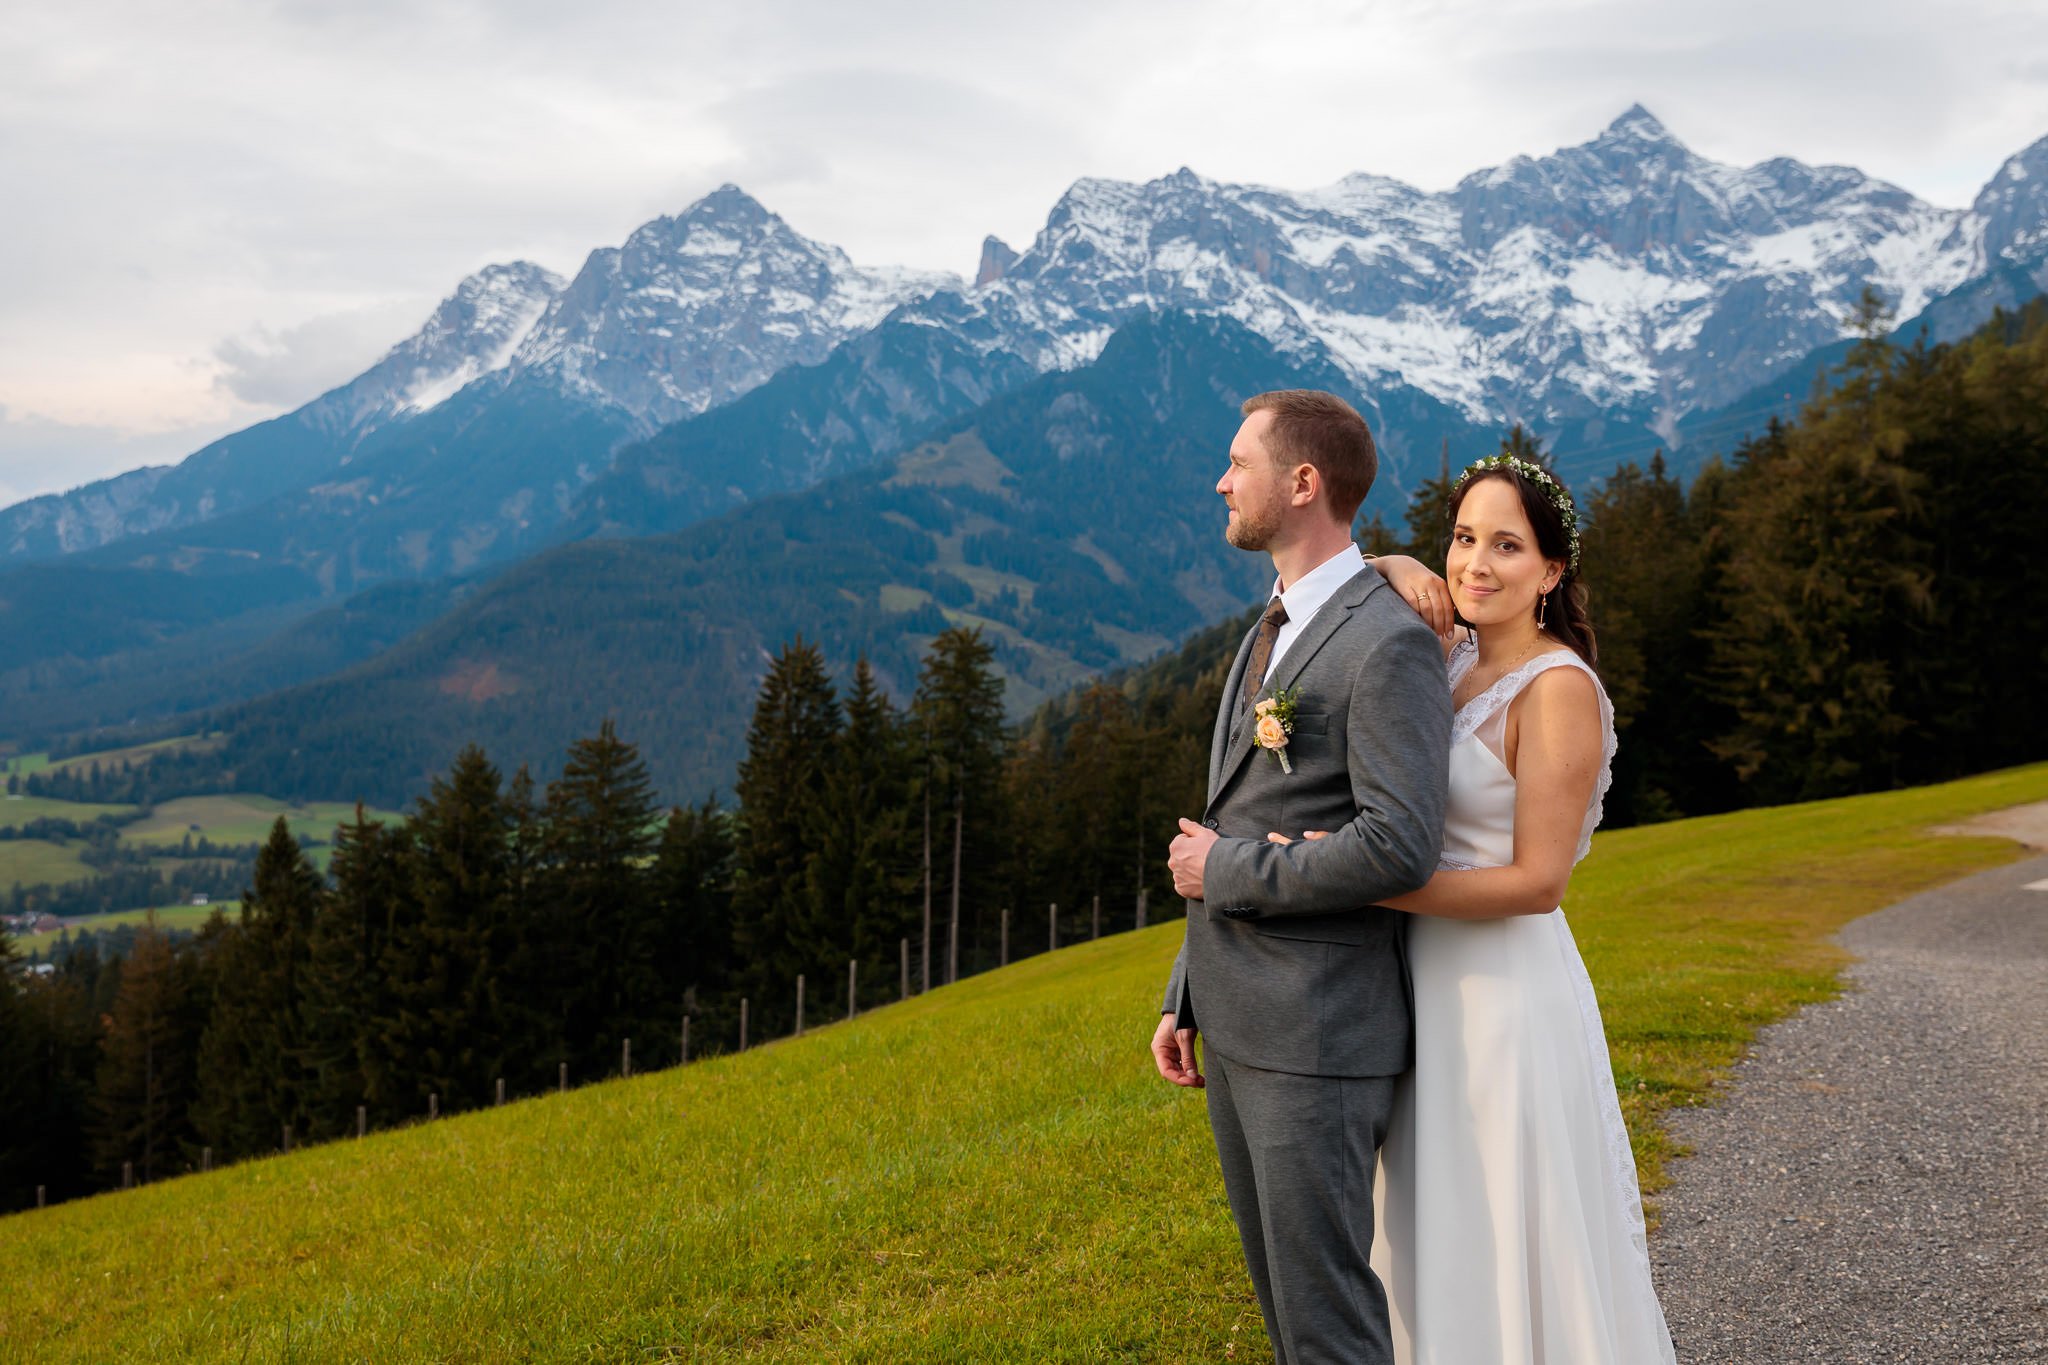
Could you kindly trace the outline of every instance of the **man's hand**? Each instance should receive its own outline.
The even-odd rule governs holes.
[[[1152,1042],[1152,1051],[1156,1065],[1163,1078],[1176,1085],[1186,1087],[1205,1088],[1205,1079],[1200,1072],[1196,1056],[1196,1029],[1176,1029],[1177,1014],[1164,1013]]]
[[[1207,857],[1218,836],[1215,832],[1192,820],[1183,818],[1178,821],[1181,832],[1170,842],[1169,865],[1176,892],[1189,899],[1199,900],[1204,898],[1204,870]]]

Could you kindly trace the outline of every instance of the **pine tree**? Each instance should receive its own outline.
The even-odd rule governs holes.
[[[1907,723],[1892,705],[1899,623],[1924,613],[1929,602],[1924,545],[1910,535],[1918,481],[1898,458],[1908,437],[1886,383],[1897,354],[1885,339],[1881,307],[1868,295],[1859,322],[1864,335],[1838,372],[1839,386],[1812,402],[1778,448],[1760,448],[1743,468],[1743,489],[1729,512],[1729,616],[1712,641],[1718,695],[1734,710],[1735,722],[1715,745],[1758,799],[1776,801],[1835,795],[1896,782],[1899,738]]]
[[[964,959],[972,971],[974,950],[962,942],[970,937],[977,946],[987,944],[989,927],[999,906],[999,869],[1003,851],[1002,771],[1005,752],[1001,681],[993,669],[993,650],[977,629],[951,628],[935,638],[925,660],[913,706],[914,727],[925,737],[934,829],[943,831],[934,850],[934,862],[946,870],[946,981],[957,980]],[[951,856],[947,863],[937,860],[940,846]]]
[[[734,938],[743,991],[752,998],[753,1037],[764,1038],[788,1030],[793,1024],[795,978],[799,973],[815,977],[828,963],[820,960],[809,893],[810,835],[818,826],[817,807],[842,719],[819,648],[798,638],[774,660],[760,690],[736,787],[742,815],[733,894]]]
[[[94,1096],[93,1153],[95,1166],[109,1184],[119,1179],[124,1162],[130,1162],[143,1183],[178,1170],[181,1149],[191,1141],[190,1109],[195,1087],[195,1056],[203,1018],[195,1020],[191,997],[192,969],[188,954],[173,948],[151,911],[124,962],[120,988],[103,1032]]]
[[[806,881],[814,936],[832,963],[857,959],[862,1000],[894,999],[899,939],[916,933],[918,877],[910,845],[910,758],[901,719],[877,682],[865,657],[856,663],[853,689],[846,698],[845,727],[838,737],[813,817],[812,858]]]
[[[647,869],[658,841],[657,811],[644,761],[607,718],[596,737],[572,744],[562,778],[548,787],[545,842],[551,902],[568,936],[556,943],[580,963],[579,978],[570,984],[568,1034],[578,1072],[587,1074],[617,1067],[622,1039],[638,1035],[653,1062],[680,1003],[680,993],[660,955],[663,933],[659,900],[649,894]]]
[[[1702,594],[1703,546],[1682,486],[1670,476],[1660,450],[1646,472],[1631,463],[1620,467],[1586,499],[1583,540],[1589,611],[1599,635],[1601,677],[1614,706],[1619,744],[1603,822],[1610,827],[1673,818],[1685,812],[1676,794],[1696,790],[1699,771],[1713,760],[1705,745],[1712,728],[1726,717],[1702,703],[1692,679],[1705,665],[1705,645],[1697,629],[1712,611]]]
[[[1065,885],[1058,903],[1077,912],[1096,897],[1111,905],[1128,902],[1138,888],[1133,879],[1133,849],[1140,839],[1146,783],[1137,723],[1127,698],[1115,687],[1098,681],[1080,694],[1077,718],[1065,737],[1057,793],[1058,831]]]
[[[18,978],[12,969],[17,949],[0,929],[0,1209],[33,1207],[36,1185],[43,1185],[51,1202],[86,1193],[91,1184],[89,1164],[90,1082],[98,1058],[99,1014],[93,997],[99,969],[94,949],[57,955],[56,973]]]
[[[319,877],[281,816],[258,856],[251,889],[243,896],[240,926],[220,944],[213,1008],[201,1040],[198,1091],[192,1112],[200,1138],[225,1159],[276,1150],[288,1122],[303,1132],[311,1095],[301,1061],[304,1050],[299,1025],[306,987],[312,925],[320,894]]]
[[[579,964],[576,943],[565,917],[551,899],[552,880],[547,861],[547,825],[529,768],[522,763],[507,786],[505,800],[509,836],[504,926],[508,952],[498,976],[503,986],[501,1025],[504,1031],[508,1090],[518,1093],[556,1083],[559,1065],[570,1060],[565,993],[574,987]]]
[[[1450,535],[1450,495],[1455,485],[1450,459],[1449,446],[1446,439],[1436,477],[1424,480],[1410,496],[1405,514],[1408,537],[1399,549],[1430,567],[1441,571],[1445,565]],[[1386,552],[1374,548],[1373,553]]]
[[[366,1080],[381,1102],[411,1116],[426,1112],[431,1092],[444,1112],[476,1106],[493,1093],[496,1078],[504,1073],[502,1006],[495,977],[510,862],[508,819],[497,771],[478,746],[468,745],[459,753],[446,778],[436,778],[412,815],[405,864],[412,921],[397,927],[383,948],[381,970],[391,1008],[365,1043]]]
[[[2048,714],[2033,700],[2039,677],[2048,676],[2048,632],[2026,628],[2048,588],[2048,562],[2035,555],[2005,553],[2006,529],[2039,525],[2048,515],[2048,300],[2036,299],[2018,314],[2000,313],[1977,335],[1950,347],[1928,348],[1923,341],[1903,353],[1888,385],[1910,438],[1899,458],[1918,480],[1914,535],[1928,546],[1927,583],[1932,599],[1927,614],[1897,620],[1894,706],[1914,723],[1899,737],[1902,780],[1923,783],[2048,753]]]
[[[354,1106],[370,1103],[370,1085],[363,1069],[366,1033],[389,1010],[382,974],[382,957],[395,925],[407,922],[403,834],[368,817],[359,802],[352,822],[337,826],[330,869],[333,888],[322,897],[311,935],[307,984],[301,1017],[302,1065],[308,1077],[307,1137],[321,1139],[354,1132]]]
[[[728,1000],[726,988],[733,974],[731,892],[733,853],[733,819],[708,799],[699,806],[673,809],[665,823],[652,871],[651,894],[659,909],[666,942],[660,957],[669,982],[678,989],[681,1007],[693,1017],[693,1049],[701,1053],[736,1035],[736,997]]]

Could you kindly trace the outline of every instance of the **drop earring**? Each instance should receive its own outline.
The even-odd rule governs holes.
[[[1539,631],[1544,628],[1547,609],[1548,588],[1539,592],[1539,609],[1537,615],[1537,622]]]

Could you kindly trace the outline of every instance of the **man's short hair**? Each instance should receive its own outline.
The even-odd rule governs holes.
[[[1376,446],[1363,416],[1340,397],[1324,391],[1295,389],[1264,392],[1245,400],[1241,410],[1246,417],[1261,410],[1274,413],[1267,442],[1275,459],[1284,465],[1311,464],[1318,470],[1328,490],[1332,508],[1348,526],[1371,489],[1377,470]]]

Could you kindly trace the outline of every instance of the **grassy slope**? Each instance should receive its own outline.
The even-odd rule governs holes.
[[[0,1354],[35,1359],[652,1359],[747,1355],[763,1359],[1207,1359],[1265,1354],[1197,1098],[1158,1083],[1142,1050],[1180,927],[1170,924],[1037,958],[812,1036],[709,1062],[13,1217],[0,1238]],[[2048,796],[2048,764],[1938,787],[1602,835],[1568,906],[1602,997],[1646,1181],[1656,1184],[1669,1148],[1654,1126],[1662,1107],[1701,1100],[1758,1025],[1833,992],[1841,955],[1824,937],[1846,921],[1931,884],[2018,856],[2004,841],[1929,837],[1925,825]]]

